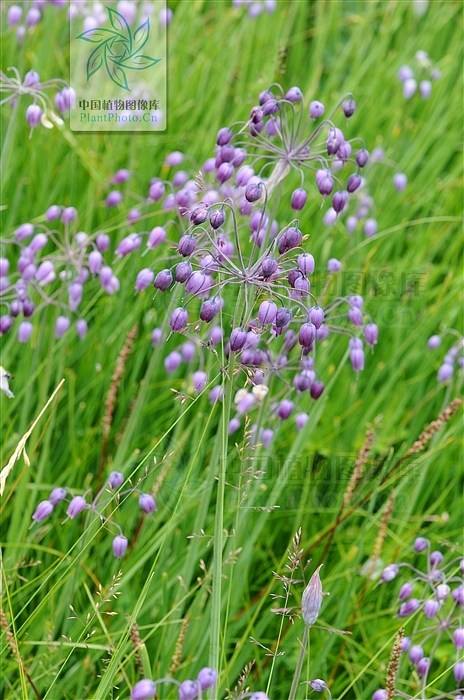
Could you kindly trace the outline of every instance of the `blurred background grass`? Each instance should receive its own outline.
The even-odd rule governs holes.
[[[297,528],[302,527],[305,554],[317,562],[324,549],[317,538],[336,516],[348,476],[369,424],[376,421],[374,451],[381,463],[374,476],[406,449],[460,388],[436,384],[439,360],[425,348],[427,337],[444,327],[459,326],[462,188],[462,10],[460,2],[431,2],[425,15],[417,17],[410,2],[279,2],[275,13],[252,20],[226,2],[173,2],[174,18],[169,30],[169,126],[166,134],[82,134],[38,128],[29,140],[21,104],[14,119],[7,107],[2,109],[2,231],[39,217],[52,202],[78,206],[80,230],[93,231],[110,225],[103,203],[112,172],[126,166],[135,173],[129,187],[135,200],[145,192],[149,178],[159,175],[166,152],[177,149],[187,152],[193,167],[211,154],[217,128],[246,117],[259,92],[276,80],[284,86],[299,85],[308,99],[318,98],[331,105],[351,90],[359,105],[350,127],[364,137],[368,150],[381,145],[395,166],[379,165],[372,183],[380,234],[371,240],[348,237],[342,224],[325,230],[318,206],[308,207],[301,218],[302,228],[311,233],[311,250],[317,259],[342,258],[357,292],[362,292],[381,329],[381,341],[358,380],[342,362],[342,344],[324,360],[323,371],[334,383],[312,412],[310,429],[297,440],[292,431],[281,430],[270,454],[249,456],[239,447],[230,451],[226,494],[221,689],[233,686],[246,663],[255,660],[248,682],[254,689],[266,689],[272,656],[249,638],[273,650],[280,623],[270,594],[282,592],[272,572],[284,573],[286,551]],[[148,649],[154,677],[167,674],[183,619],[189,618],[178,678],[189,677],[208,661],[212,541],[218,456],[217,427],[219,412],[201,400],[174,426],[183,408],[172,399],[171,387],[162,370],[163,353],[150,347],[150,330],[161,323],[166,309],[155,308],[148,297],[134,298],[131,284],[124,284],[118,297],[102,298],[90,313],[90,332],[82,344],[69,337],[51,343],[54,318],[43,319],[30,345],[19,347],[12,338],[2,338],[2,364],[14,374],[15,402],[1,398],[3,464],[62,376],[67,379],[62,392],[28,442],[30,468],[18,463],[9,479],[2,505],[4,609],[12,620],[22,660],[44,698],[127,698],[129,685],[139,678],[128,633],[136,621]],[[346,637],[320,630],[312,636],[310,677],[326,677],[336,697],[367,698],[383,681],[392,638],[398,625],[391,596],[359,575],[362,564],[371,554],[389,491],[373,494],[335,536],[323,570],[324,586],[331,594],[323,606],[323,622],[352,633]],[[118,396],[105,468],[129,471],[144,458],[150,469],[149,485],[162,482],[158,492],[159,512],[142,527],[136,546],[121,563],[113,561],[108,533],[55,519],[38,531],[28,528],[34,506],[57,483],[80,491],[94,486],[99,464],[104,403],[118,354],[133,324],[140,327]],[[460,509],[463,472],[455,419],[399,482],[381,557],[387,562],[404,556],[414,535],[426,529],[437,543],[462,541]],[[43,79],[68,76],[64,12],[47,6],[44,19],[20,48],[11,34],[4,32],[2,65],[37,70]],[[411,62],[417,50],[426,50],[443,71],[429,100],[404,100],[396,72],[401,64]],[[274,700],[287,697],[302,629],[285,621],[269,693]],[[2,682],[5,697],[30,697],[14,655],[8,655]],[[396,169],[407,173],[410,185],[402,195],[393,194],[391,179]],[[136,506],[125,505],[124,530],[130,534],[137,526]],[[246,485],[246,468],[267,468],[263,480]],[[120,276],[133,279],[138,261],[122,262]]]

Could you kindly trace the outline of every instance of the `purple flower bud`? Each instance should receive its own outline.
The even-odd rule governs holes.
[[[428,658],[424,657],[418,661],[416,665],[416,669],[419,676],[422,678],[426,677],[429,671],[430,665],[430,661]]]
[[[388,694],[386,690],[384,689],[379,689],[374,692],[372,696],[372,700],[388,700]]]
[[[311,385],[310,390],[310,394],[313,399],[316,400],[321,396],[324,391],[325,387],[323,383],[319,381],[314,381]]]
[[[53,511],[54,505],[48,500],[42,500],[38,505],[31,518],[36,522],[40,522],[46,519]]]
[[[365,221],[364,228],[364,233],[366,237],[370,237],[374,236],[378,229],[377,221],[374,219],[370,218]]]
[[[270,699],[267,694],[261,691],[257,691],[259,692],[255,692],[250,696],[249,700],[270,700]]]
[[[112,182],[114,184],[122,184],[128,181],[130,177],[131,174],[129,170],[125,169],[120,169],[113,175]]]
[[[391,564],[384,568],[381,575],[381,580],[384,582],[389,582],[393,580],[397,575],[399,571],[399,567],[395,564]]]
[[[407,582],[401,586],[399,593],[399,598],[402,602],[403,601],[410,597],[411,593],[412,593],[413,587],[411,583]]]
[[[302,347],[309,348],[313,345],[316,335],[316,328],[314,324],[309,322],[301,325],[298,338],[299,342]]]
[[[218,133],[216,142],[218,146],[223,146],[227,144],[231,141],[233,135],[230,129],[226,128],[221,128]]]
[[[192,273],[192,268],[189,262],[181,262],[176,266],[175,273],[175,278],[177,282],[183,283],[189,278]]]
[[[302,616],[306,625],[310,626],[314,624],[318,618],[323,599],[322,585],[319,574],[322,564],[314,572],[302,595]]]
[[[199,687],[198,683],[190,680],[186,680],[181,683],[178,689],[178,700],[193,700],[197,699]]]
[[[164,361],[164,367],[168,373],[172,373],[177,370],[180,365],[182,361],[182,356],[177,351],[173,351],[168,355],[167,355]]]
[[[259,320],[262,325],[268,324],[272,324],[275,320],[277,313],[277,306],[274,302],[270,301],[263,301],[260,305],[258,315]]]
[[[329,170],[318,170],[316,174],[316,184],[320,193],[324,196],[330,195],[333,189],[334,183],[332,175]]]
[[[246,186],[250,178],[254,176],[254,171],[251,166],[245,165],[238,170],[236,178],[236,182],[237,186],[242,187]]]
[[[356,173],[353,174],[349,176],[347,183],[347,190],[350,194],[354,192],[360,187],[362,183],[362,179],[360,175]]]
[[[283,308],[279,308],[277,312],[275,320],[275,325],[277,329],[282,329],[290,323],[292,316],[291,312],[287,309]]]
[[[10,27],[17,25],[20,21],[22,16],[22,8],[17,5],[12,5],[8,8],[7,15],[7,22]]]
[[[364,326],[364,337],[367,343],[372,346],[378,343],[378,329],[377,324],[371,323]]]
[[[70,321],[67,317],[63,316],[59,316],[56,321],[55,326],[55,337],[60,338],[66,333],[70,326]]]
[[[442,563],[444,558],[442,553],[440,551],[436,550],[432,552],[431,553],[429,557],[430,565],[433,567],[437,567]]]
[[[216,177],[219,182],[223,183],[230,179],[234,172],[234,167],[228,162],[223,162],[218,168],[216,173]]]
[[[151,183],[149,190],[149,199],[153,201],[159,201],[163,196],[165,192],[165,187],[162,181],[156,180]]]
[[[172,274],[169,269],[164,269],[157,273],[154,282],[154,287],[162,291],[166,291],[171,285],[173,281]]]
[[[152,700],[155,696],[156,692],[156,688],[155,684],[152,680],[148,679],[144,679],[136,683],[137,684],[132,688],[131,695],[131,700]]]
[[[112,472],[111,472],[108,478],[108,484],[110,488],[114,490],[118,488],[123,484],[124,480],[124,475],[120,472],[114,471]]]
[[[62,501],[63,501],[67,494],[67,489],[60,487],[55,487],[50,493],[48,500],[53,506],[55,506]]]
[[[297,103],[302,101],[303,99],[303,94],[300,88],[296,86],[294,86],[287,91],[285,95],[285,99],[293,103]]]
[[[411,77],[412,78],[407,78],[403,83],[403,95],[405,99],[409,99],[413,96],[416,91],[417,87],[417,83],[415,79]]]
[[[9,331],[11,327],[13,322],[11,316],[5,314],[5,315],[0,316],[0,335],[4,335],[5,334]]]
[[[429,540],[426,540],[428,539],[422,537],[418,537],[415,541],[413,547],[416,552],[422,552],[426,550],[430,545]]]
[[[439,369],[437,375],[438,381],[445,382],[449,381],[452,377],[454,372],[454,368],[452,364],[445,362]]]
[[[193,387],[196,393],[201,393],[204,389],[206,385],[207,381],[207,374],[200,370],[193,373],[192,377],[192,381]]]
[[[8,259],[3,257],[0,257],[0,277],[7,277],[10,265],[10,264]]]
[[[198,682],[202,691],[206,690],[210,688],[214,687],[217,681],[217,672],[213,669],[206,667],[201,669],[197,677]]]
[[[187,257],[191,255],[194,251],[196,247],[196,238],[191,235],[185,234],[180,238],[178,245],[178,251],[182,256]]]
[[[324,310],[320,307],[314,307],[310,309],[309,315],[309,319],[316,329],[320,328],[324,321]]]
[[[216,386],[212,388],[209,394],[209,399],[212,404],[219,402],[217,401],[222,401],[223,397],[223,387],[220,385],[216,385]]]
[[[251,182],[246,186],[245,193],[245,197],[248,202],[252,203],[257,201],[261,198],[263,191],[263,182]]]
[[[125,555],[128,545],[128,541],[126,537],[122,535],[117,535],[113,540],[112,545],[113,553],[116,558],[121,558]]]
[[[93,274],[97,274],[101,270],[103,261],[102,254],[98,251],[94,250],[89,254],[88,259],[88,265],[90,270]]]
[[[453,590],[452,595],[453,598],[458,605],[463,606],[464,606],[464,586],[462,585]]]
[[[393,183],[396,190],[400,192],[404,191],[407,185],[407,176],[403,173],[396,173],[393,178]]]
[[[307,201],[307,194],[305,190],[301,188],[297,188],[292,194],[291,199],[291,208],[298,211],[303,209]]]
[[[178,332],[184,330],[187,325],[188,319],[188,312],[184,309],[178,306],[173,312],[170,319],[170,326],[173,331]]]
[[[135,290],[139,292],[144,290],[150,286],[153,282],[154,278],[154,274],[149,268],[145,268],[140,271],[137,275],[135,286]]]
[[[31,128],[35,128],[40,124],[43,113],[42,109],[36,104],[32,104],[27,107],[26,113],[26,120],[28,124]]]
[[[353,325],[357,326],[361,326],[363,323],[363,315],[362,310],[355,306],[350,308],[347,315],[348,319]]]
[[[77,217],[77,211],[75,207],[68,207],[64,208],[61,214],[61,219],[64,224],[69,224],[73,222]]]
[[[50,221],[56,220],[60,218],[61,214],[61,207],[57,205],[51,205],[47,210],[45,215],[47,220]]]
[[[16,229],[14,233],[16,241],[20,242],[30,237],[34,233],[34,228],[33,224],[25,223],[20,226]]]
[[[309,114],[312,119],[316,119],[322,117],[325,111],[325,108],[323,104],[319,101],[312,101],[309,106]]]
[[[297,260],[297,264],[300,271],[305,275],[309,275],[313,273],[315,269],[315,261],[313,256],[309,253],[305,253],[298,256]]]
[[[365,149],[361,149],[357,152],[356,157],[356,162],[359,167],[362,168],[368,163],[369,158],[369,154],[367,150]]]
[[[67,87],[61,90],[55,97],[55,103],[58,109],[61,113],[65,113],[74,107],[76,99],[76,94],[73,88]]]
[[[277,408],[277,414],[280,419],[284,420],[288,419],[292,412],[294,407],[294,405],[292,401],[284,399],[279,404]]]
[[[30,244],[30,250],[34,253],[36,253],[42,249],[47,245],[48,239],[46,234],[40,233],[35,235]]]
[[[299,430],[303,429],[309,419],[309,418],[308,414],[302,412],[296,415],[295,420],[297,429]]]
[[[154,498],[151,494],[143,493],[139,497],[139,506],[144,513],[149,514],[157,510],[156,502]]]
[[[441,344],[441,337],[438,335],[433,335],[428,339],[427,344],[430,349],[434,349],[438,348]]]
[[[456,629],[453,633],[453,642],[456,648],[459,649],[463,649],[464,647],[464,628],[462,627]]]
[[[406,65],[402,65],[404,66],[401,66],[398,72],[398,76],[399,80],[403,82],[413,77],[413,73],[412,69],[408,66]]]
[[[236,328],[231,331],[229,341],[229,345],[232,352],[237,352],[243,349],[247,339],[247,335],[246,331],[245,331],[240,328]]]
[[[208,217],[208,211],[207,207],[203,206],[199,206],[192,211],[190,215],[190,219],[194,225],[200,225],[206,221]]]
[[[344,113],[347,118],[350,118],[354,113],[356,109],[356,103],[353,98],[349,98],[345,100],[344,100],[342,104],[342,108]]]
[[[398,613],[399,617],[406,617],[412,614],[418,610],[420,606],[420,601],[415,598],[411,598],[405,602],[401,605]]]
[[[448,596],[450,592],[450,587],[446,584],[439,584],[436,589],[436,595],[438,600],[441,601],[445,600]]]
[[[280,235],[278,243],[278,247],[279,253],[283,254],[288,251],[300,245],[302,241],[302,233],[298,228],[294,227],[289,227]]]
[[[31,9],[27,12],[26,17],[26,26],[31,27],[36,26],[40,21],[42,17],[40,10],[36,7],[31,7]]]
[[[31,336],[33,328],[32,323],[25,321],[19,325],[18,329],[17,338],[20,343],[24,343],[28,342]]]
[[[424,602],[423,610],[426,617],[430,619],[434,617],[438,612],[440,608],[440,604],[437,600],[429,599]]]
[[[209,322],[216,316],[220,309],[220,307],[216,299],[211,300],[206,300],[202,305],[200,311],[200,319],[206,322]]]
[[[74,496],[70,502],[67,509],[67,514],[69,518],[73,519],[79,515],[83,510],[87,508],[87,504],[85,500],[82,496]]]
[[[106,206],[110,208],[118,206],[122,201],[123,197],[122,198],[122,193],[116,190],[112,190],[107,196],[105,202]]]
[[[215,230],[219,228],[223,225],[225,220],[225,216],[223,210],[217,209],[218,210],[211,211],[209,215],[209,220],[212,227]]]
[[[432,84],[430,80],[422,80],[419,84],[419,90],[422,98],[427,100],[430,96],[432,92]]]
[[[362,349],[356,348],[352,348],[350,351],[350,359],[353,370],[357,372],[364,370],[364,353]]]
[[[152,228],[149,234],[147,242],[147,247],[152,249],[162,244],[166,241],[167,235],[165,229],[159,226]]]
[[[199,271],[194,271],[187,281],[185,287],[187,291],[191,294],[195,295],[199,295],[204,294],[210,291],[212,285],[212,281],[211,277]]]
[[[464,682],[464,661],[458,661],[454,666],[453,672],[456,681],[459,685],[463,680]]]
[[[346,206],[348,202],[348,193],[344,191],[340,191],[335,193],[332,199],[332,207],[337,214],[343,211]]]
[[[419,645],[413,645],[409,650],[409,657],[412,663],[417,664],[424,656],[424,652],[421,646]]]

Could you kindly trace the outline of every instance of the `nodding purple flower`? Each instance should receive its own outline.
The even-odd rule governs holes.
[[[103,263],[103,258],[101,254],[98,250],[93,250],[95,251],[91,251],[88,257],[88,265],[89,269],[92,274],[97,274],[101,270]]]
[[[407,185],[408,179],[407,181],[407,176],[403,173],[396,173],[393,178],[393,183],[396,190],[400,192],[404,191]]]
[[[230,335],[229,342],[230,350],[233,352],[238,352],[242,350],[247,340],[247,335],[246,331],[245,331],[240,328],[234,328]]]
[[[108,478],[108,484],[111,489],[115,490],[121,486],[123,484],[124,480],[124,475],[120,472],[116,471],[112,471],[114,472],[111,472]]]
[[[302,253],[297,258],[297,262],[298,268],[303,274],[307,276],[313,273],[315,269],[315,261],[313,256],[309,253]]]
[[[296,415],[295,420],[296,426],[298,430],[302,430],[308,421],[309,419],[309,415],[303,412]]]
[[[210,276],[199,271],[194,271],[187,281],[185,287],[187,291],[191,294],[195,295],[199,295],[204,294],[210,291],[212,284],[212,280]]]
[[[16,241],[19,242],[23,241],[28,238],[31,237],[34,232],[34,228],[33,224],[26,223],[21,225],[16,229],[14,233]]]
[[[239,418],[235,417],[234,417],[229,421],[228,430],[228,434],[231,435],[238,431],[240,427],[240,422]]]
[[[196,245],[196,239],[193,235],[185,234],[180,238],[178,245],[178,253],[184,257],[188,257],[195,251]]]
[[[12,5],[8,7],[7,16],[7,22],[10,27],[17,25],[20,21],[22,16],[22,8],[17,5]]]
[[[299,332],[298,339],[301,346],[305,348],[311,348],[313,344],[316,337],[316,327],[313,323],[309,322],[301,325]]]
[[[232,132],[229,128],[225,127],[220,129],[217,135],[217,139],[216,142],[218,146],[224,146],[228,144],[231,140],[233,136]]]
[[[135,284],[135,290],[139,292],[144,290],[152,284],[154,280],[154,275],[153,271],[147,268],[143,268],[145,269],[140,270],[137,276]]]
[[[225,219],[225,215],[222,209],[217,209],[210,212],[209,216],[209,220],[212,227],[215,230],[221,227],[224,223]]]
[[[322,395],[325,389],[325,386],[322,382],[318,381],[313,381],[310,388],[310,394],[313,399],[316,400]],[[322,326],[321,329],[323,328]]]
[[[149,514],[156,511],[156,502],[154,498],[151,494],[143,493],[139,495],[139,506],[143,512]]]
[[[377,689],[373,694],[371,700],[388,700],[388,694],[386,690],[384,689]]]
[[[199,206],[193,210],[190,215],[190,219],[194,225],[200,225],[205,222],[208,218],[208,211],[207,207],[203,206]]]
[[[342,102],[342,109],[346,117],[349,118],[353,115],[356,109],[356,103],[354,99],[350,98],[347,99]]]
[[[364,328],[364,337],[367,343],[372,346],[378,343],[378,326],[373,323],[369,323]]]
[[[320,328],[323,324],[325,315],[323,309],[320,307],[312,307],[309,312],[309,319],[311,323],[315,326],[316,330]]]
[[[66,87],[56,94],[55,99],[55,103],[58,109],[62,113],[66,113],[74,107],[76,99],[76,94],[73,88],[69,87]]]
[[[324,115],[325,109],[324,105],[322,102],[315,100],[310,103],[309,108],[309,114],[312,119],[316,119],[321,117]]]
[[[314,679],[309,682],[310,688],[316,692],[324,692],[326,691],[328,687],[325,681],[321,679]]]
[[[321,195],[326,196],[330,195],[332,191],[334,186],[334,182],[332,174],[329,170],[318,170],[316,174],[316,184]]]
[[[155,696],[156,692],[156,688],[155,684],[152,680],[148,679],[144,679],[136,683],[137,684],[132,688],[131,695],[131,700],[152,700]]]
[[[35,71],[31,70],[26,73],[24,78],[23,85],[27,87],[35,87],[39,86],[40,82],[40,78],[39,74]]]
[[[116,558],[121,558],[125,555],[128,545],[128,541],[126,537],[122,535],[117,535],[113,540],[112,545],[113,553]]]
[[[164,196],[165,190],[165,186],[162,181],[156,180],[151,183],[149,190],[149,194],[148,196],[150,200],[154,201],[158,201]]]
[[[164,366],[167,372],[171,373],[177,370],[180,365],[182,361],[182,356],[177,351],[173,351],[168,355],[167,355],[164,362]]]
[[[53,512],[54,506],[49,500],[42,500],[38,505],[33,513],[32,518],[35,522],[40,522],[44,520],[49,517],[52,512]]]
[[[462,584],[452,591],[452,596],[455,602],[460,606],[464,606],[464,587]]]
[[[436,589],[436,596],[439,601],[443,601],[447,598],[451,590],[448,584],[439,584]]]
[[[454,368],[452,364],[444,362],[439,369],[437,375],[438,381],[443,383],[449,381],[452,377],[454,373]]]
[[[73,519],[78,516],[81,512],[87,508],[87,504],[85,500],[82,496],[74,496],[70,502],[67,509],[67,514],[69,518]]]
[[[330,258],[327,265],[328,272],[333,273],[339,272],[340,271],[342,266],[341,262],[338,259],[334,258]]]
[[[181,347],[181,352],[184,362],[191,362],[195,356],[197,350],[196,345],[192,342],[186,341],[188,342],[183,343]]]
[[[456,629],[453,633],[453,642],[456,648],[459,649],[463,649],[464,647],[464,628],[462,627]]]
[[[362,179],[360,175],[356,173],[353,174],[349,176],[347,183],[347,190],[349,193],[353,193],[360,187],[362,183]]]
[[[420,552],[426,551],[430,546],[430,544],[429,540],[423,537],[419,537],[417,538],[416,538],[413,546],[414,550],[419,553]]]
[[[40,21],[42,17],[40,10],[36,7],[31,7],[26,15],[26,26],[31,27],[36,26]]]
[[[353,325],[358,326],[362,326],[363,322],[363,314],[360,308],[356,306],[352,306],[349,310],[347,315],[348,319]]]
[[[65,224],[69,224],[76,220],[77,216],[77,211],[75,207],[66,207],[62,210],[61,217],[61,221]]]
[[[212,404],[214,404],[220,401],[222,401],[224,393],[223,387],[220,385],[216,385],[216,386],[212,388],[209,394],[209,399]]]
[[[188,312],[181,307],[177,307],[173,312],[170,319],[170,326],[173,331],[179,332],[185,329],[187,325],[188,321]]]
[[[412,70],[409,66],[405,65],[402,65],[398,71],[398,77],[401,82],[403,82],[413,77],[414,74]]]
[[[292,209],[298,211],[303,209],[307,201],[307,194],[305,190],[301,188],[297,188],[292,194],[291,199],[291,205]]]
[[[438,335],[433,335],[428,339],[427,344],[430,349],[434,349],[438,348],[441,344],[441,337]]]
[[[201,669],[197,676],[197,680],[202,691],[207,690],[215,686],[217,679],[217,673],[214,669],[207,667]]]
[[[147,246],[150,248],[154,248],[162,244],[166,241],[167,237],[166,230],[160,226],[156,226],[150,231],[147,242]]]
[[[464,682],[464,661],[458,661],[454,666],[453,671],[454,677],[457,683],[460,684],[463,680]]]
[[[172,272],[168,269],[164,269],[157,273],[154,282],[154,286],[161,291],[166,291],[171,285],[173,281]]]
[[[203,371],[199,370],[194,372],[192,376],[192,381],[193,387],[196,393],[201,393],[204,389],[206,385],[207,381],[207,374]]]
[[[122,201],[123,198],[122,193],[116,190],[112,190],[107,196],[105,202],[106,206],[110,208],[118,206]]]
[[[11,316],[5,314],[0,317],[0,335],[6,334],[10,329],[12,325],[13,321]]]
[[[199,686],[197,682],[191,680],[187,680],[182,682],[179,686],[178,691],[178,700],[196,700],[198,694]]]
[[[270,301],[263,301],[260,305],[258,315],[259,320],[262,325],[271,324],[275,321],[277,313],[277,306],[274,302]]]
[[[43,110],[38,106],[40,105],[32,104],[27,107],[26,113],[26,120],[28,124],[31,128],[35,128],[40,124],[43,113]]]
[[[353,370],[356,372],[362,371],[364,368],[364,354],[362,346],[356,345],[351,344],[352,341],[350,341],[350,359]],[[354,340],[360,340],[358,339],[351,339]]]
[[[405,99],[409,99],[413,96],[417,89],[417,84],[416,80],[412,77],[411,77],[403,81],[403,95]]]
[[[110,245],[110,240],[108,235],[103,233],[101,233],[97,235],[95,240],[97,248],[100,253],[107,251]]]
[[[253,203],[257,201],[261,198],[263,191],[264,187],[262,182],[252,182],[247,185],[245,191],[245,197],[248,202]]]
[[[412,663],[416,664],[424,657],[424,653],[423,648],[419,645],[414,645],[410,647],[408,655]]]
[[[51,491],[49,495],[48,500],[53,506],[55,506],[62,501],[63,501],[67,494],[67,490],[62,487],[56,487]]]
[[[32,335],[33,325],[29,322],[25,321],[20,323],[17,334],[18,341],[21,343],[27,343]]]
[[[285,93],[285,99],[293,103],[297,103],[302,101],[303,99],[303,94],[300,88],[296,86],[295,86],[291,88]]]
[[[8,275],[10,264],[8,259],[3,257],[0,257],[0,277],[5,277]]]
[[[419,677],[423,678],[426,677],[429,671],[430,665],[430,661],[428,658],[424,657],[418,661],[416,665],[416,670],[419,676]]]
[[[56,321],[55,326],[55,337],[60,338],[66,333],[70,326],[70,319],[64,316],[59,316]]]
[[[382,572],[380,577],[383,582],[389,582],[393,580],[397,575],[399,571],[399,567],[395,564],[391,564],[384,568]]]
[[[440,604],[438,600],[430,599],[424,602],[423,610],[424,614],[427,618],[431,619],[436,616],[440,608]]]
[[[269,447],[273,439],[274,433],[272,429],[268,428],[261,430],[259,435],[260,441],[261,439],[262,444],[265,448]]]
[[[342,212],[345,208],[347,206],[349,197],[348,196],[348,192],[344,191],[335,192],[335,193],[332,199],[332,208],[337,214]]]
[[[288,227],[280,236],[278,242],[278,249],[280,254],[283,254],[294,248],[299,246],[302,241],[302,233],[298,228],[294,227]]]
[[[430,96],[432,92],[432,82],[429,80],[422,80],[419,84],[419,90],[422,98],[427,100]]]
[[[187,281],[187,279],[191,276],[192,272],[192,266],[187,262],[178,263],[175,269],[175,278],[177,282],[183,283]]]
[[[420,606],[420,601],[415,598],[411,598],[402,604],[398,612],[398,617],[406,617],[412,614],[418,610]]]
[[[223,162],[218,166],[216,173],[216,177],[218,181],[222,184],[231,178],[234,172],[234,168],[232,164],[228,162]]]
[[[412,595],[413,585],[409,582],[407,582],[401,586],[399,593],[399,598],[402,602],[403,601],[410,597],[411,593]]]
[[[364,228],[364,233],[366,237],[371,237],[375,235],[378,229],[377,221],[374,219],[370,218],[365,221]]]
[[[277,410],[277,414],[280,419],[284,420],[288,419],[293,411],[294,405],[292,401],[285,399],[278,404]]]
[[[443,561],[444,558],[442,553],[440,551],[436,550],[432,552],[431,553],[429,557],[429,561],[432,568],[438,567]]]
[[[363,168],[368,163],[369,157],[369,152],[365,149],[360,149],[357,153],[355,158],[357,163],[358,167]]]
[[[304,623],[309,626],[313,625],[319,617],[320,609],[322,605],[323,597],[322,585],[319,573],[322,565],[320,565],[315,571],[303,592],[302,599],[302,615]]]
[[[151,341],[153,346],[159,345],[161,342],[163,337],[163,333],[161,328],[155,328],[152,332],[151,337]]]
[[[128,181],[131,175],[130,171],[126,169],[120,169],[113,175],[112,179],[112,183],[117,184],[122,184]]]

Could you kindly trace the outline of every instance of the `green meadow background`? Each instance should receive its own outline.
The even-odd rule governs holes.
[[[311,251],[317,259],[342,258],[351,292],[362,293],[380,328],[380,340],[358,379],[344,360],[344,345],[336,342],[319,367],[330,387],[312,408],[308,427],[299,435],[284,425],[269,451],[250,452],[242,437],[231,441],[226,456],[221,438],[221,409],[203,400],[181,405],[170,390],[184,388],[182,377],[168,379],[163,370],[164,348],[153,350],[149,339],[152,328],[163,323],[167,310],[147,294],[135,297],[132,281],[140,263],[130,258],[120,264],[121,291],[114,297],[101,296],[88,307],[89,334],[81,343],[70,333],[58,342],[53,339],[54,313],[43,314],[29,345],[19,346],[13,337],[2,337],[1,364],[13,374],[14,401],[1,396],[2,466],[61,380],[66,380],[27,442],[28,466],[23,456],[16,462],[2,499],[2,593],[10,640],[3,634],[2,690],[5,698],[36,698],[28,674],[42,698],[52,700],[128,698],[131,686],[142,677],[130,633],[135,623],[147,650],[144,670],[156,678],[168,675],[177,647],[176,679],[193,678],[202,666],[215,661],[220,665],[219,700],[248,667],[246,685],[277,700],[287,699],[302,635],[302,622],[277,615],[291,540],[300,528],[306,578],[319,562],[326,596],[318,625],[311,633],[311,654],[302,679],[325,678],[335,698],[366,698],[385,683],[386,667],[397,628],[395,586],[382,588],[359,572],[374,550],[384,520],[381,559],[386,563],[409,557],[411,541],[424,532],[439,549],[462,550],[463,464],[459,441],[460,416],[447,423],[422,454],[407,462],[386,485],[381,478],[462,387],[437,384],[436,372],[450,341],[434,353],[427,350],[427,337],[447,327],[462,328],[462,26],[461,3],[433,0],[422,18],[414,13],[411,1],[279,1],[276,11],[253,20],[227,2],[187,0],[173,4],[174,18],[169,29],[168,130],[161,134],[81,134],[62,129],[36,129],[30,139],[23,115],[28,102],[2,108],[2,237],[24,222],[38,220],[51,203],[69,204],[79,209],[79,230],[90,232],[115,226],[119,220],[103,206],[110,177],[118,168],[127,167],[135,174],[125,189],[138,201],[172,149],[186,152],[193,168],[210,156],[218,128],[245,118],[260,92],[274,82],[300,86],[306,97],[330,105],[351,90],[359,105],[349,129],[362,135],[369,150],[381,145],[389,162],[373,166],[371,181],[380,233],[371,239],[347,235],[342,223],[326,230],[316,201],[300,216],[301,228],[311,234]],[[40,526],[31,527],[32,510],[54,485],[65,485],[77,493],[94,490],[110,469],[147,471],[147,484],[156,494],[159,511],[141,524],[135,499],[127,500],[116,515],[127,536],[137,541],[121,562],[111,554],[111,536],[89,518],[67,522],[57,514]],[[42,79],[68,76],[68,49],[64,11],[47,6],[44,19],[21,47],[3,25],[2,68],[37,69]],[[396,72],[423,49],[443,71],[429,99],[404,100]],[[370,425],[376,431],[368,473],[354,511],[330,536],[352,468]],[[104,459],[102,429],[106,398],[119,353],[135,324],[138,331],[122,377]],[[222,564],[212,557],[219,507],[223,515]],[[299,569],[286,606],[298,609],[304,583]],[[394,171],[405,171],[410,181],[404,194],[395,193],[391,183]],[[449,669],[429,690],[431,697],[454,687]],[[411,694],[418,690],[406,664],[400,672]],[[217,478],[223,465],[226,471],[224,500],[218,492]],[[395,496],[391,518],[384,517],[393,489]],[[163,223],[156,210],[147,225]],[[441,658],[443,672],[454,660]],[[302,685],[298,698],[310,692]],[[218,573],[223,585],[217,596]]]

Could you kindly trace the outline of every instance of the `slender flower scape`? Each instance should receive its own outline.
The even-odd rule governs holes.
[[[73,89],[67,86],[63,80],[55,79],[41,81],[39,74],[33,70],[28,71],[22,79],[16,68],[10,68],[11,77],[0,70],[0,90],[3,94],[0,104],[10,103],[12,106],[17,105],[20,100],[21,108],[24,102],[21,98],[26,97],[30,100],[25,110],[25,119],[31,130],[40,125],[50,129],[56,126],[62,126],[64,122],[60,114],[64,115],[74,106],[76,97]],[[49,94],[52,90],[56,91],[53,105]]]
[[[112,538],[112,550],[115,558],[122,558],[126,553],[129,544],[128,540],[121,531],[120,527],[112,518],[115,509],[114,499],[119,505],[132,495],[138,496],[138,504],[142,513],[150,514],[156,511],[156,501],[151,494],[142,492],[136,487],[130,487],[122,492],[120,489],[126,479],[121,472],[114,471],[110,473],[104,488],[100,490],[92,501],[80,495],[70,497],[66,488],[57,487],[52,490],[47,499],[40,502],[37,506],[32,516],[32,520],[37,523],[43,522],[51,516],[56,508],[62,503],[67,503],[66,514],[69,519],[78,519],[81,514],[87,512],[98,518],[104,527],[110,532],[118,531],[117,535]]]
[[[433,83],[441,77],[441,72],[438,67],[434,65],[426,51],[420,50],[416,52],[414,69],[407,65],[401,66],[398,71],[398,78],[403,86],[403,95],[406,100],[410,100],[415,94],[419,94],[423,99],[427,99],[431,96]]]
[[[413,544],[413,549],[419,561],[418,565],[404,562],[387,565],[381,575],[381,581],[386,584],[396,580],[402,572],[409,574],[407,580],[401,583],[398,590],[398,617],[404,621],[413,618],[406,629],[411,631],[410,636],[403,638],[401,647],[407,662],[408,669],[413,668],[415,684],[423,694],[425,687],[430,684],[436,687],[438,680],[447,685],[441,690],[446,691],[454,684],[458,687],[457,695],[453,692],[445,697],[458,697],[460,691],[464,690],[464,669],[462,661],[464,645],[463,609],[464,605],[464,558],[452,557],[447,561],[445,555],[440,550],[432,550],[429,541],[423,537],[418,537]],[[380,689],[372,695],[373,700],[380,700],[387,697],[386,690]],[[452,664],[452,672],[443,673],[437,666],[446,659],[446,669]],[[406,698],[419,697],[415,689],[411,694],[401,691],[400,696]],[[437,682],[430,678],[435,667]],[[408,679],[406,686],[410,688],[412,680]]]
[[[449,336],[454,337],[454,342],[443,358],[442,363],[439,368],[437,374],[437,379],[440,384],[448,384],[458,375],[463,376],[464,366],[464,338],[458,332],[453,329],[449,329],[444,331],[442,335],[432,335],[428,340],[427,344],[429,349],[434,351],[441,347],[443,339]]]

